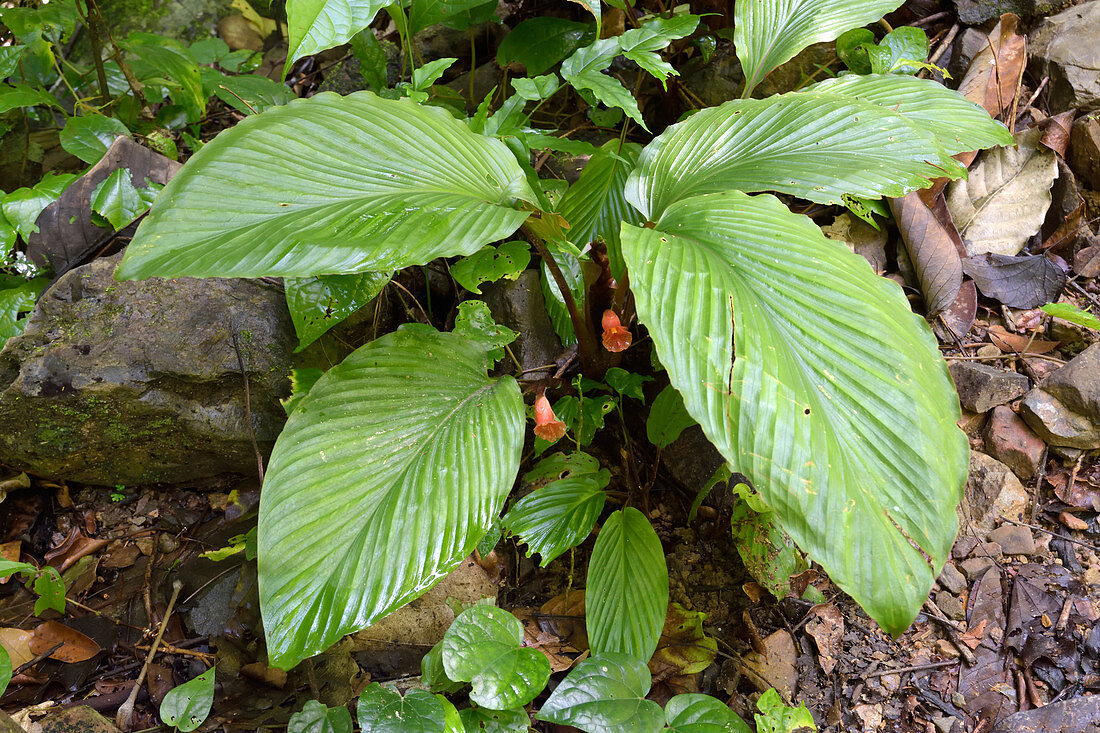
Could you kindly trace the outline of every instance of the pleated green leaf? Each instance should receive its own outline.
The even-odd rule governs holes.
[[[116,273],[116,278],[302,276],[395,270],[443,256],[472,254],[485,244],[510,235],[529,215],[517,208],[520,200],[535,200],[521,168],[502,142],[474,134],[442,109],[419,106],[408,100],[384,100],[367,91],[343,97],[329,92],[252,115],[206,144],[168,184],[138,231]]]
[[[1013,136],[1003,124],[991,118],[988,112],[956,92],[932,80],[900,75],[850,75],[826,80],[808,88],[807,92],[818,93],[822,92],[853,97],[878,105],[900,114],[922,129],[931,133],[946,153],[953,154],[1006,145],[1014,145]]]
[[[775,198],[732,192],[694,197],[671,205],[651,230],[624,225],[622,242],[640,320],[647,326],[672,383],[682,393],[686,407],[733,469],[748,477],[783,527],[885,630],[899,634],[914,618],[947,556],[957,530],[955,507],[962,495],[968,463],[968,441],[956,426],[959,406],[934,338],[894,283],[875,276],[865,260],[823,236],[810,220],[793,214]]]
[[[664,624],[669,596],[669,583],[663,548],[648,519],[637,509],[628,507],[614,513],[605,521],[597,538],[589,564],[586,598],[586,620],[591,648],[594,654],[609,652],[624,653],[644,662],[649,660],[656,648]]]
[[[664,714],[657,702],[645,698],[653,681],[645,662],[623,653],[606,652],[592,656],[577,665],[558,686],[542,706],[537,717],[543,720],[576,727],[588,733],[656,733],[661,730]]]
[[[902,4],[902,0],[741,0],[734,5],[734,45],[745,75],[746,89],[751,90],[771,71],[811,44],[833,40],[846,31],[872,23]]]
[[[258,535],[260,601],[271,664],[285,669],[331,645],[346,633],[363,628],[422,593],[469,554],[500,511],[517,473],[523,438],[524,410],[519,390],[513,378],[488,379],[485,350],[459,337],[419,325],[406,326],[361,348],[321,377],[292,413],[275,446],[262,493]]]
[[[690,196],[734,189],[745,191],[778,191],[825,204],[841,204],[846,193],[864,198],[895,197],[926,186],[936,177],[964,177],[966,169],[938,144],[934,136],[912,120],[882,105],[831,92],[798,92],[756,100],[736,100],[700,112],[667,130],[646,147],[626,184],[626,199],[653,221],[672,203]]]
[[[289,52],[286,65],[288,69],[298,59],[345,43],[371,23],[379,10],[389,3],[381,0],[287,0],[286,6]]]
[[[590,158],[577,181],[563,195],[557,210],[570,225],[567,234],[571,242],[581,248],[596,238],[602,238],[606,245],[613,277],[621,280],[624,269],[619,246],[619,229],[623,221],[640,225],[643,221],[638,211],[629,205],[624,196],[625,183],[637,161],[642,147],[632,143],[620,144],[617,139],[606,143]]]

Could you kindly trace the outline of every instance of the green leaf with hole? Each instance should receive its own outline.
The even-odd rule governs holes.
[[[482,707],[499,710],[521,707],[532,701],[546,686],[550,673],[550,665],[545,655],[535,649],[523,646],[523,627],[519,620],[506,611],[492,606],[477,605],[467,609],[458,615],[445,634],[442,644],[443,663],[448,677],[454,680],[470,681],[472,685],[471,700]]]
[[[790,707],[784,704],[775,688],[770,688],[761,695],[757,702],[757,707],[761,712],[754,716],[757,728],[757,733],[793,733],[807,729],[813,731],[817,730],[815,722],[809,710],[802,704],[796,707]]]
[[[61,147],[71,154],[90,164],[97,163],[118,136],[130,136],[130,132],[122,122],[115,118],[97,114],[85,115],[87,116],[69,118],[59,135]]]
[[[674,696],[665,706],[666,726],[665,733],[753,733],[748,724],[721,701],[710,695],[687,693]]]
[[[515,280],[526,268],[530,260],[529,243],[521,241],[509,241],[497,246],[487,246],[477,252],[458,261],[450,267],[451,274],[460,285],[473,293],[481,295],[480,287],[482,283],[495,282],[501,279]]]
[[[300,711],[291,716],[287,726],[287,733],[352,733],[352,716],[346,707],[329,707],[316,700],[308,700]]]
[[[525,709],[493,710],[477,706],[461,710],[460,715],[466,733],[527,733],[530,729],[530,718]]]
[[[301,401],[323,374],[324,370],[317,368],[299,368],[291,370],[290,378],[291,384],[291,395],[280,402],[288,416],[294,411]]]
[[[468,555],[499,513],[517,472],[524,432],[525,413],[518,386],[513,378],[490,379],[484,348],[458,336],[411,323],[359,349],[320,378],[291,415],[273,450],[260,504],[258,537],[260,602],[272,665],[285,669],[331,645],[346,633],[365,627],[420,595]]]
[[[617,652],[629,654],[636,659],[648,661],[656,648],[665,619],[669,596],[669,581],[662,545],[646,516],[632,506],[614,513],[605,521],[597,538],[589,565],[586,610],[586,621],[592,653]]]
[[[36,575],[33,584],[34,591],[39,595],[34,604],[33,610],[35,615],[40,615],[47,609],[52,609],[64,615],[66,607],[65,585],[57,569],[51,566],[43,566]]]
[[[494,363],[504,357],[505,347],[518,337],[518,333],[495,322],[486,302],[471,299],[459,304],[453,332],[482,345],[488,352],[488,356]]]
[[[438,733],[445,728],[445,710],[438,696],[422,690],[410,690],[404,696],[377,683],[370,683],[358,698],[356,716],[362,733]]]
[[[502,525],[528,545],[528,557],[532,552],[540,554],[540,566],[545,567],[564,552],[582,543],[590,534],[607,498],[603,489],[610,483],[610,471],[601,468],[598,460],[584,453],[555,454],[541,461],[537,467],[524,478],[529,482],[550,480],[517,501],[502,519]]]
[[[656,733],[661,730],[664,717],[661,707],[655,702],[645,699],[651,685],[652,678],[645,662],[624,653],[601,653],[593,656],[577,665],[558,686],[541,708],[537,717],[541,720],[577,727],[588,733]]]
[[[185,733],[197,729],[208,717],[212,707],[215,688],[215,666],[187,682],[177,686],[164,695],[160,708],[160,718],[165,724]]]
[[[206,144],[171,181],[137,232],[116,272],[116,278],[302,276],[390,271],[443,256],[467,255],[514,232],[528,216],[520,202],[536,200],[518,163],[502,142],[474,134],[444,110],[360,92],[344,97],[328,92],[252,115]]]
[[[895,284],[876,276],[862,258],[823,236],[811,220],[794,214],[775,198],[732,192],[687,198],[669,206],[651,230],[624,225],[623,246],[640,320],[647,327],[673,386],[683,395],[685,406],[734,471],[746,476],[787,534],[885,629],[898,634],[913,620],[946,558],[958,528],[955,512],[967,476],[968,443],[957,425],[958,403],[934,338]],[[691,320],[700,336],[685,344],[682,324]]]
[[[301,351],[330,329],[346,319],[377,296],[390,281],[392,273],[376,272],[365,272],[351,275],[329,275],[301,278],[286,278],[284,282],[286,301],[299,342],[295,351]]]

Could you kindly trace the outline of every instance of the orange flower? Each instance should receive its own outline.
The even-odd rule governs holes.
[[[631,345],[632,335],[628,329],[621,325],[620,319],[612,309],[606,309],[602,317],[603,335],[602,339],[604,347],[611,352],[620,352],[625,350]]]
[[[536,424],[534,430],[536,436],[552,443],[563,437],[566,431],[566,426],[562,421],[558,420],[545,394],[539,396],[535,404]]]

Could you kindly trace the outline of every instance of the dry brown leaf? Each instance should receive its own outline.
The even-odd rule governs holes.
[[[59,644],[61,645],[49,655],[50,659],[68,663],[80,662],[89,659],[100,651],[100,646],[88,636],[57,621],[50,620],[43,623],[36,627],[29,642],[30,651],[35,655],[46,653]]]
[[[945,223],[940,221],[915,191],[903,197],[890,200],[890,206],[919,282],[929,315],[933,315],[950,307],[955,300],[962,285],[962,270],[961,259]]]
[[[974,323],[977,313],[977,289],[973,280],[964,280],[955,300],[950,307],[939,314],[940,321],[961,340],[968,334]]]
[[[30,641],[33,636],[32,632],[10,627],[0,627],[0,644],[8,654],[14,670],[33,659],[35,655],[30,648]]]
[[[542,605],[539,610],[539,625],[544,631],[552,633],[565,640],[573,647],[581,651],[588,650],[589,644],[585,621],[585,590],[572,590],[567,593],[559,594]]]
[[[1003,327],[994,325],[989,327],[987,331],[991,342],[1004,352],[1036,354],[1046,354],[1061,344],[1057,341],[1048,341],[1021,334],[1014,334],[1009,332]]]
[[[959,87],[959,92],[968,99],[986,109],[994,118],[1012,106],[1027,59],[1027,37],[1015,33],[1020,19],[1015,15],[1007,12],[989,34],[987,44],[973,59]]]
[[[287,675],[286,671],[276,668],[272,668],[261,662],[254,662],[242,666],[240,670],[242,674],[250,678],[277,689],[281,689],[285,686],[287,679]]]
[[[1043,131],[1040,143],[1055,153],[1060,157],[1064,157],[1069,142],[1072,125],[1076,112],[1075,108],[1048,118],[1039,124]]]
[[[702,624],[706,617],[704,613],[685,609],[681,604],[673,602],[669,605],[663,629],[655,652],[648,665],[655,679],[660,680],[695,674],[703,671],[712,664],[717,654],[717,641],[705,635]]]
[[[1058,175],[1057,156],[1039,144],[1040,130],[1033,128],[1015,135],[1016,148],[1003,147],[985,151],[967,179],[952,182],[947,189],[947,205],[970,256],[986,253],[1016,255],[1023,249],[1028,239],[1039,231],[1051,202],[1050,189]]]
[[[960,636],[961,640],[972,650],[977,648],[981,643],[985,637],[985,629],[988,623],[988,618],[982,618],[979,622]]]
[[[842,639],[844,632],[844,623],[843,616],[837,607],[832,604],[819,604],[811,609],[809,613],[810,619],[805,626],[806,633],[810,635],[814,640],[818,649],[818,661],[823,671],[828,675],[832,672],[838,661],[838,656],[842,649]]]
[[[14,540],[10,542],[0,543],[0,560],[4,560],[12,562],[18,562],[21,555],[21,540]],[[0,579],[0,585],[6,584],[10,580],[12,576],[7,576]]]

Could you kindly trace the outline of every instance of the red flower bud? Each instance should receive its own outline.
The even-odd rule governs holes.
[[[602,317],[603,335],[602,339],[604,347],[611,352],[620,352],[625,350],[631,345],[632,335],[628,329],[621,325],[620,319],[612,309],[606,309]]]
[[[545,394],[539,396],[535,404],[536,424],[534,430],[536,436],[552,443],[563,437],[566,431],[566,426],[562,421],[558,420]]]

